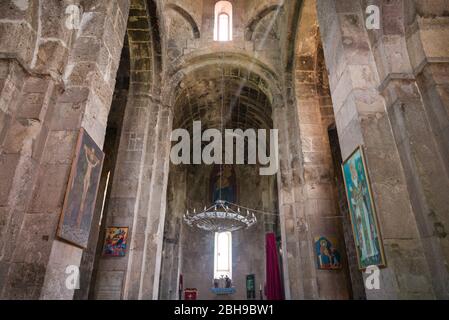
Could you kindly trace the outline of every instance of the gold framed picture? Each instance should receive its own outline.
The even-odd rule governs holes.
[[[363,270],[370,266],[375,266],[382,267],[386,265],[384,251],[371,189],[362,145],[358,146],[356,150],[343,162],[342,166],[345,188],[350,214],[359,267],[359,269]]]
[[[82,248],[87,247],[94,211],[99,183],[101,175],[104,157],[104,153],[82,127],[79,133],[75,151],[75,154],[70,173],[61,216],[57,232],[57,236]]]
[[[103,249],[103,256],[116,257],[123,257],[126,255],[127,241],[128,237],[128,233],[129,227],[107,227],[106,230],[106,234]]]

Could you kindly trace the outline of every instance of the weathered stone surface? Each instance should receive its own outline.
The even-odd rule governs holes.
[[[268,212],[257,214],[258,224],[251,229],[233,233],[233,279],[238,293],[229,299],[245,299],[245,274],[256,274],[256,290],[265,280],[264,233],[275,232],[282,249],[284,294],[287,299],[399,299],[448,298],[449,274],[445,267],[449,259],[449,199],[444,191],[449,189],[449,46],[448,4],[446,0],[424,1],[307,0],[301,1],[251,0],[233,2],[232,42],[213,42],[215,1],[176,0],[171,2],[138,0],[60,1],[8,1],[0,2],[0,280],[0,299],[177,299],[180,273],[184,275],[184,287],[198,287],[201,298],[216,299],[211,293],[214,252],[212,235],[187,228],[181,217],[188,207],[200,208],[210,203],[210,166],[170,166],[170,135],[172,128],[192,129],[193,120],[201,120],[204,128],[279,129],[279,169],[277,176],[259,177],[255,166],[237,166],[238,203]],[[363,146],[387,262],[381,273],[381,290],[364,290],[364,275],[358,268],[349,211],[340,165],[359,145]],[[82,126],[106,153],[88,247],[83,249],[55,238],[79,131]],[[343,269],[332,272],[316,269],[315,236],[337,237],[343,261]],[[106,226],[129,226],[128,248],[125,257],[110,258],[101,255]],[[82,266],[81,289],[76,292],[65,287],[67,265]],[[381,29],[367,30],[365,7],[373,3],[381,7]],[[67,5],[80,6],[80,28],[67,28]]]

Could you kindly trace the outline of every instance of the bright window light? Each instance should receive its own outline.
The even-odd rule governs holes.
[[[227,14],[223,13],[221,13],[218,17],[218,41],[229,41],[229,17]]]
[[[223,232],[219,233],[215,233],[214,268],[214,278],[217,279],[223,276],[223,277],[227,276],[232,279],[232,237],[231,232]]]
[[[214,34],[214,41],[232,41],[232,4],[228,1],[218,1],[215,6]]]

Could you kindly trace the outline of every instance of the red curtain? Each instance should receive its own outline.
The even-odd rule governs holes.
[[[278,260],[276,241],[275,234],[273,233],[267,233],[266,236],[266,292],[267,300],[283,300],[282,294],[281,279]]]

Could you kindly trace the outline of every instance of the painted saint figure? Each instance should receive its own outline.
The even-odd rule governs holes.
[[[78,137],[76,148],[75,156],[72,162],[67,191],[65,195],[62,213],[57,233],[59,237],[80,247],[86,248],[90,232],[98,185],[100,181],[104,154],[94,141],[83,128],[81,128]]]
[[[368,207],[369,209],[370,207],[366,200],[366,196],[368,192],[367,187],[362,184],[359,180],[357,171],[354,164],[350,163],[350,168],[352,184],[349,188],[352,195],[351,200],[351,204],[354,210],[355,221],[354,222],[358,228],[357,237],[361,253],[360,259],[363,261],[375,256],[379,255],[379,252],[375,245],[376,239],[376,235],[374,231],[371,227],[374,222],[370,220]]]
[[[86,146],[84,146],[85,153],[87,166],[85,174],[83,180],[83,189],[80,206],[79,213],[77,217],[77,226],[80,227],[84,214],[84,210],[86,199],[89,189],[92,171],[101,161],[96,157],[94,148],[89,148]]]
[[[323,237],[315,238],[315,248],[317,256],[317,260],[318,268],[324,270],[333,270],[341,268],[341,259],[340,255],[338,251],[334,246],[336,241],[334,240],[331,242],[327,237],[321,236]]]
[[[320,249],[318,257],[319,259],[319,265],[324,268],[330,268],[332,259],[330,252],[328,248],[328,242],[324,239],[323,239],[319,242],[320,244]]]
[[[221,200],[226,201],[233,203],[235,202],[235,187],[233,182],[234,178],[233,173],[232,166],[228,165],[223,165],[217,172],[213,177],[214,181],[213,188],[213,201]]]

